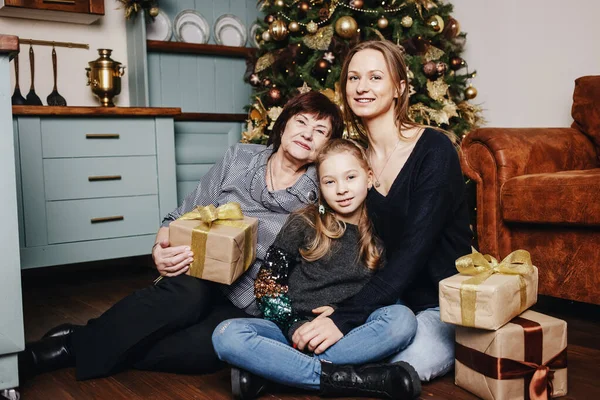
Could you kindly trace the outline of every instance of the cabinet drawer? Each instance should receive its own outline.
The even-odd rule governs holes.
[[[121,119],[117,120],[105,119],[71,119],[50,118],[41,120],[42,146],[43,158],[78,157],[111,156],[142,155],[156,155],[155,134],[155,127],[154,120],[142,119]]]
[[[139,156],[135,157],[74,158],[66,159],[44,159],[44,181],[46,200],[63,200],[93,198],[157,194],[157,169],[155,156]]]
[[[131,236],[156,233],[160,225],[157,196],[137,196],[128,197],[46,202],[47,216],[48,243],[52,244],[119,237]]]

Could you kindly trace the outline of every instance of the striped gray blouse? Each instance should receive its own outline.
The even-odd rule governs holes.
[[[260,262],[265,256],[267,250],[284,224],[290,212],[301,208],[316,201],[318,188],[315,166],[310,166],[294,185],[286,189],[271,192],[267,189],[266,178],[267,161],[273,151],[272,147],[250,144],[236,144],[229,148],[225,156],[202,177],[196,189],[185,198],[180,206],[163,219],[162,226],[166,227],[180,216],[198,206],[213,204],[217,206],[234,201],[240,203],[244,215],[259,219],[257,246],[257,260],[238,280],[229,286],[222,285],[222,290],[234,305],[252,315],[260,315],[255,303],[253,283],[260,267]]]

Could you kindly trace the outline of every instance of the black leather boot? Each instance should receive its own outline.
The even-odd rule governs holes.
[[[266,380],[247,371],[232,366],[231,371],[231,378],[232,394],[234,399],[239,400],[254,399],[262,393],[266,387]]]
[[[65,323],[60,325],[59,325],[51,329],[42,336],[42,338],[61,336],[69,335],[73,333],[74,330],[80,326],[69,323]]]
[[[413,367],[405,362],[398,362],[390,364],[369,364],[357,366],[353,365],[338,365],[321,361],[320,395],[325,396],[352,397],[373,397],[402,400],[415,399],[421,394],[421,385],[418,375]]]
[[[18,354],[19,370],[20,377],[27,379],[32,377],[38,374],[68,367],[75,365],[75,360],[69,348],[68,343],[69,335],[65,336],[48,337],[32,343],[26,344],[25,350]]]

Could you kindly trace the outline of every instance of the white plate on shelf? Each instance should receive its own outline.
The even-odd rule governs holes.
[[[260,23],[256,22],[251,25],[251,26],[249,30],[249,42],[253,47],[257,48],[259,47],[259,43],[257,38],[256,37],[257,32],[260,27]]]
[[[184,10],[178,14],[175,18],[173,26],[173,32],[178,42],[195,43],[203,44],[207,43],[210,37],[210,28],[206,19],[198,12],[194,10],[188,9],[189,10]]]
[[[224,14],[217,18],[213,28],[215,40],[217,44],[227,46],[243,47],[246,43],[247,40],[246,27],[242,21],[237,16],[230,14]]]
[[[171,21],[168,16],[164,11],[160,10],[158,14],[153,21],[149,18],[146,25],[146,34],[147,40],[168,41],[172,38],[172,26]]]

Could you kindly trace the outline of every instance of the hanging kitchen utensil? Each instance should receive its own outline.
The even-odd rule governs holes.
[[[47,98],[47,105],[52,106],[66,106],[67,104],[65,98],[60,95],[57,90],[57,57],[56,52],[54,46],[52,49],[52,60],[53,68],[54,86],[53,90]]]
[[[20,90],[19,81],[19,55],[17,54],[14,59],[15,77],[16,83],[14,92],[11,98],[11,101],[12,105],[22,105],[26,104],[26,100],[22,95]]]
[[[35,62],[34,58],[34,54],[32,46],[30,45],[29,53],[29,57],[31,74],[31,81],[30,90],[26,97],[26,104],[31,105],[43,105],[41,100],[35,92],[34,81]]]

